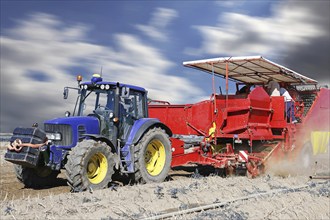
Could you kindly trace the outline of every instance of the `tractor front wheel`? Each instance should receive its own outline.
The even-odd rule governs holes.
[[[52,186],[54,183],[54,181],[59,173],[59,171],[54,171],[52,170],[48,167],[43,166],[43,167],[30,168],[15,164],[14,167],[15,172],[17,179],[25,185],[25,187],[32,188],[41,188],[47,186]]]
[[[106,143],[102,142],[97,142],[93,140],[84,140],[74,147],[71,152],[68,156],[68,160],[65,166],[68,183],[71,187],[73,192],[78,192],[83,191],[90,188],[93,189],[101,189],[107,187],[109,182],[111,182],[114,172],[115,160],[114,155],[111,151],[110,147]]]
[[[147,183],[150,182],[162,182],[167,176],[170,168],[172,157],[171,150],[171,146],[169,138],[165,131],[160,128],[153,128],[146,133],[135,147],[134,155],[135,161],[134,165],[135,169],[134,181],[137,182]]]

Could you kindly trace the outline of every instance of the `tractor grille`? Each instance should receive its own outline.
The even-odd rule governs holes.
[[[84,138],[84,136],[86,133],[86,129],[84,125],[80,125],[79,127],[78,125],[78,136],[79,140],[83,138]]]
[[[53,142],[55,145],[68,146],[72,145],[72,129],[70,125],[58,124],[45,124],[44,126],[45,132],[52,132],[61,133],[62,137],[62,140],[60,141],[53,141]]]

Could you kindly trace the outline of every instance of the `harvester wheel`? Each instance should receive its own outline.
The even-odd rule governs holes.
[[[87,189],[101,189],[107,187],[109,182],[111,182],[114,171],[115,162],[114,155],[111,151],[110,147],[106,143],[102,142],[97,142],[93,140],[85,140],[77,144],[77,146],[73,148],[71,152],[68,156],[68,160],[65,166],[68,183],[71,187],[73,192],[78,192],[83,191]]]
[[[59,171],[54,171],[49,168],[44,166],[45,167],[30,168],[15,164],[14,167],[15,172],[17,179],[25,185],[25,187],[32,188],[41,188],[47,186],[52,186],[54,183],[54,181],[59,173]]]
[[[171,148],[171,144],[168,136],[164,130],[160,128],[153,128],[146,133],[135,147],[134,155],[135,161],[134,165],[135,167],[134,181],[143,183],[154,182],[162,182],[167,176],[170,168],[172,157]]]

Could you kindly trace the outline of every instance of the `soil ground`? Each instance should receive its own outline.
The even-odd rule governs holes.
[[[181,167],[171,171],[169,181],[161,183],[138,185],[130,185],[119,182],[113,183],[110,188],[96,191],[77,193],[70,193],[70,189],[67,185],[64,174],[60,174],[57,180],[52,187],[41,189],[25,189],[23,184],[18,181],[13,170],[13,165],[4,160],[5,143],[1,143],[0,148],[0,219],[135,219],[142,219],[150,217],[157,218],[156,215],[178,211],[183,211],[197,206],[217,204],[239,198],[243,199],[222,204],[214,209],[207,209],[196,212],[171,216],[170,219],[330,219],[330,179],[310,179],[308,173],[297,175],[290,174],[279,176],[272,172],[254,179],[249,179],[243,176],[239,177],[229,177],[225,178],[211,174],[208,170],[197,167]],[[319,158],[317,167],[313,170],[313,174],[325,176],[330,176],[329,161],[329,155]],[[291,188],[299,186],[303,187],[295,190]],[[262,193],[273,192],[266,195]]]

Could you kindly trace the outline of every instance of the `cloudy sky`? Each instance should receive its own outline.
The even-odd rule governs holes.
[[[211,94],[212,89],[210,75],[183,67],[182,61],[228,56],[260,55],[318,81],[322,84],[330,84],[329,74],[330,66],[330,1],[325,0],[303,1],[122,1],[11,1],[1,0],[1,33],[0,38],[1,54],[0,59],[1,81],[0,108],[0,132],[9,132],[17,126],[31,126],[33,122],[42,123],[43,120],[61,116],[69,109],[72,113],[75,94],[71,92],[69,100],[62,100],[63,86],[76,86],[75,76],[79,73],[87,80],[102,68],[103,76],[107,81],[118,81],[141,86],[147,89],[151,98],[167,100],[173,103],[192,103],[203,99]],[[224,85],[219,80],[218,85]]]

